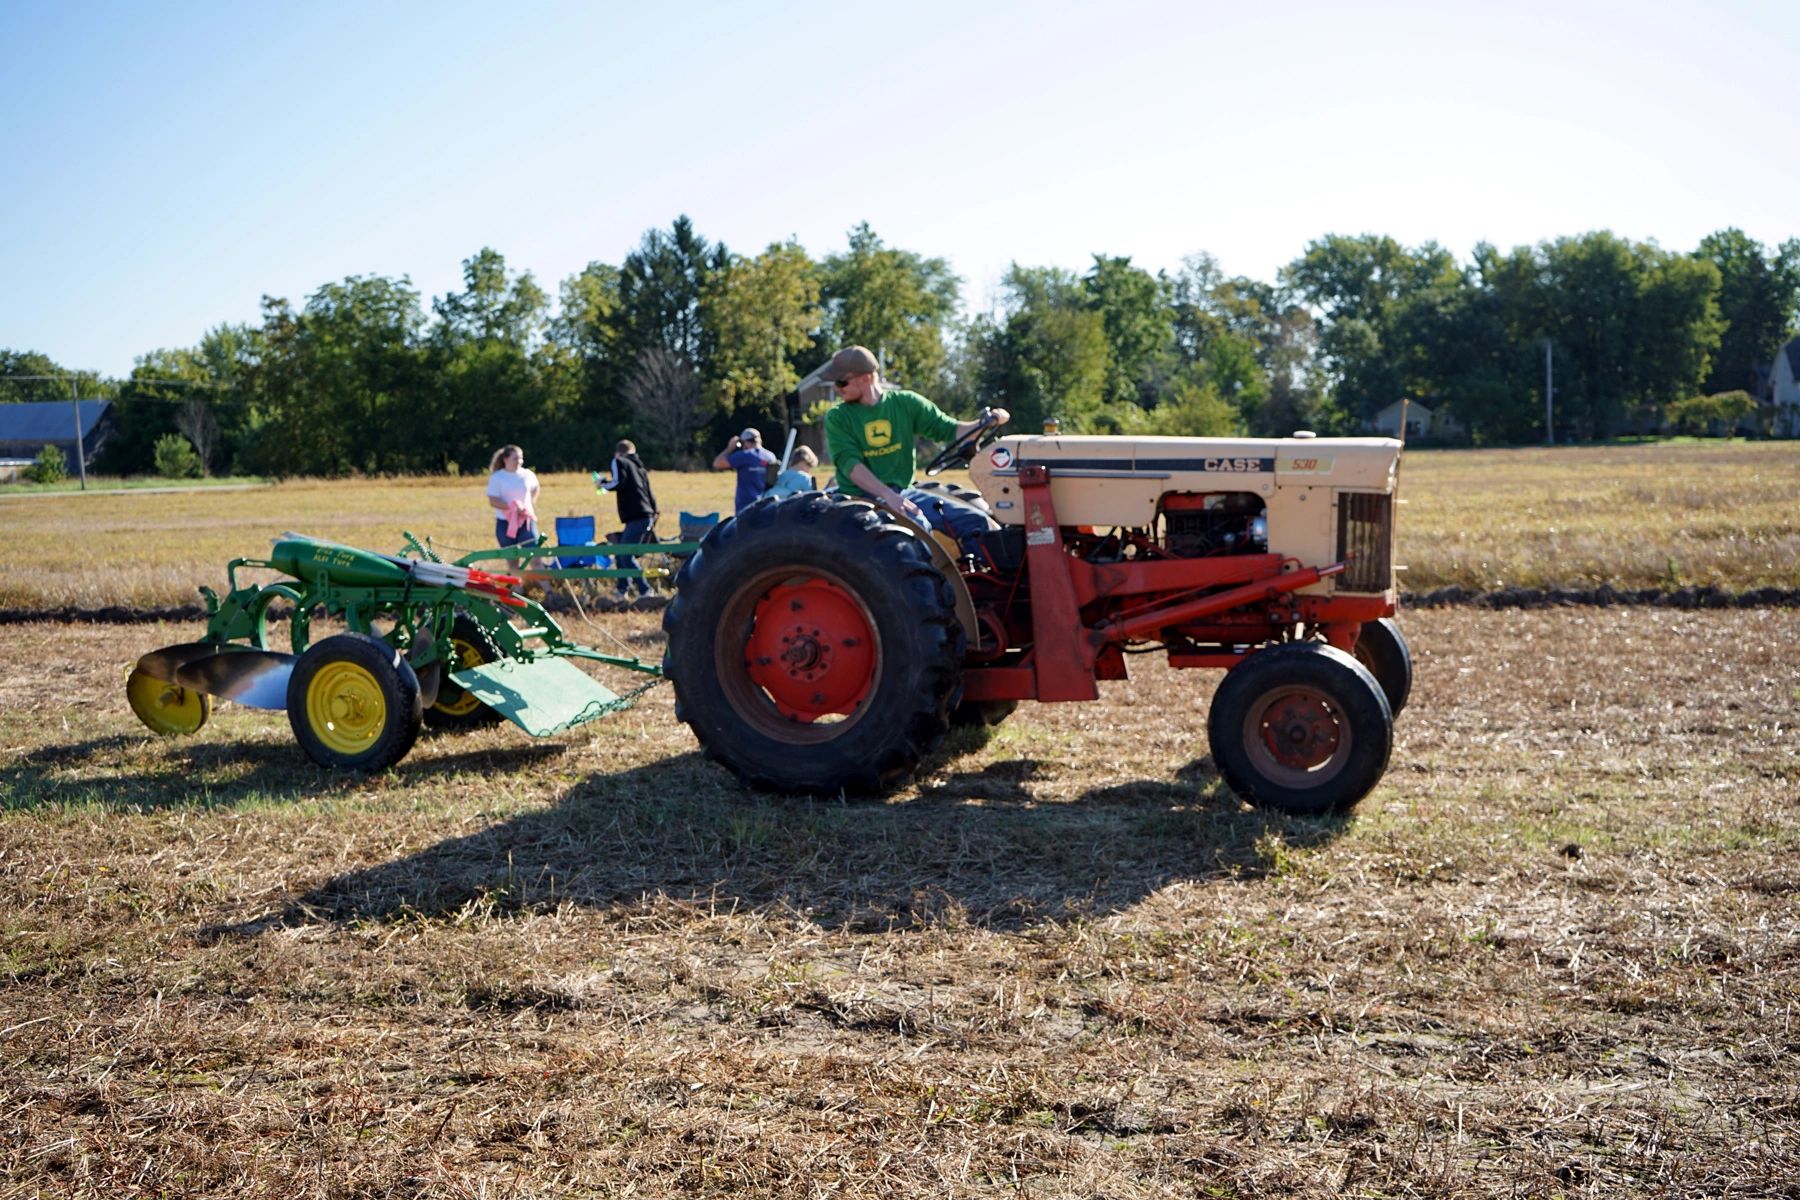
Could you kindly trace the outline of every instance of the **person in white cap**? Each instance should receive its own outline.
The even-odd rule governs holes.
[[[958,422],[922,395],[886,384],[880,377],[878,360],[867,348],[852,345],[838,351],[820,373],[834,385],[842,402],[827,413],[825,423],[828,444],[837,473],[839,491],[866,498],[887,509],[949,531],[960,537],[965,530],[941,502],[925,493],[908,495],[915,469],[915,443],[920,435],[943,443],[965,436],[983,425],[982,419]],[[990,408],[985,423],[1000,425],[1010,420],[1006,409]]]
[[[762,446],[760,432],[753,427],[745,429],[722,451],[715,458],[712,465],[715,470],[736,470],[737,476],[734,512],[740,512],[761,497],[768,484],[768,467],[776,463],[776,457]]]

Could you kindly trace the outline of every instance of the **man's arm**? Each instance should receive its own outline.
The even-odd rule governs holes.
[[[955,439],[959,440],[986,424],[991,424],[997,426],[1006,424],[1010,418],[1009,411],[1002,408],[989,408],[986,421],[979,417],[968,421],[958,422],[955,431]]]
[[[852,466],[848,474],[851,481],[861,489],[879,506],[896,513],[903,513],[915,521],[923,524],[924,516],[918,506],[891,487],[879,480],[865,463],[859,461]]]
[[[610,467],[610,477],[602,480],[601,487],[607,491],[614,491],[618,487],[621,477],[619,458],[615,454]]]
[[[733,465],[729,460],[730,455],[742,447],[741,438],[733,436],[727,447],[718,454],[713,461],[713,469],[718,470],[732,469]]]

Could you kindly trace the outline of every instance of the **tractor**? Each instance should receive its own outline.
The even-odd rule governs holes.
[[[1345,811],[1375,787],[1391,756],[1393,720],[1407,702],[1413,664],[1396,616],[1394,536],[1400,442],[1385,438],[1243,439],[1006,435],[987,423],[943,451],[926,472],[968,465],[974,492],[936,485],[947,501],[985,509],[984,527],[950,538],[847,495],[814,492],[756,504],[713,529],[683,568],[663,620],[677,713],[709,756],[755,787],[798,795],[884,794],[908,778],[953,725],[1000,723],[1025,699],[1041,703],[1097,700],[1101,681],[1127,681],[1129,655],[1160,652],[1171,667],[1224,670],[1206,713],[1212,762],[1227,785],[1247,802],[1305,816]]]

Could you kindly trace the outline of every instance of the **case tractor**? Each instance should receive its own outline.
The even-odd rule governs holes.
[[[1393,719],[1405,705],[1413,668],[1396,615],[1394,535],[1400,441],[1382,438],[1237,439],[1008,435],[986,425],[944,451],[926,472],[966,464],[977,492],[934,485],[943,502],[985,509],[985,528],[952,539],[848,496],[816,492],[753,505],[714,529],[684,566],[664,622],[677,712],[710,756],[756,787],[796,794],[882,794],[907,778],[954,724],[999,723],[1021,702],[1095,701],[1103,682],[1128,680],[1131,655],[1160,652],[1171,667],[1224,670],[1206,713],[1212,763],[1231,790],[1250,802],[1301,815],[1347,810],[1377,784],[1391,755]]]

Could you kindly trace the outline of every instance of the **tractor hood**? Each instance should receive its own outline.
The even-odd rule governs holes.
[[[1037,435],[1006,436],[977,454],[969,469],[973,480],[1002,524],[1022,524],[1016,475],[1023,464],[1051,467],[1052,493],[1059,519],[1063,524],[1140,527],[1154,522],[1160,498],[1167,492],[1255,492],[1267,498],[1286,486],[1385,493],[1393,490],[1401,443],[1391,438],[1321,438],[1235,439]]]

